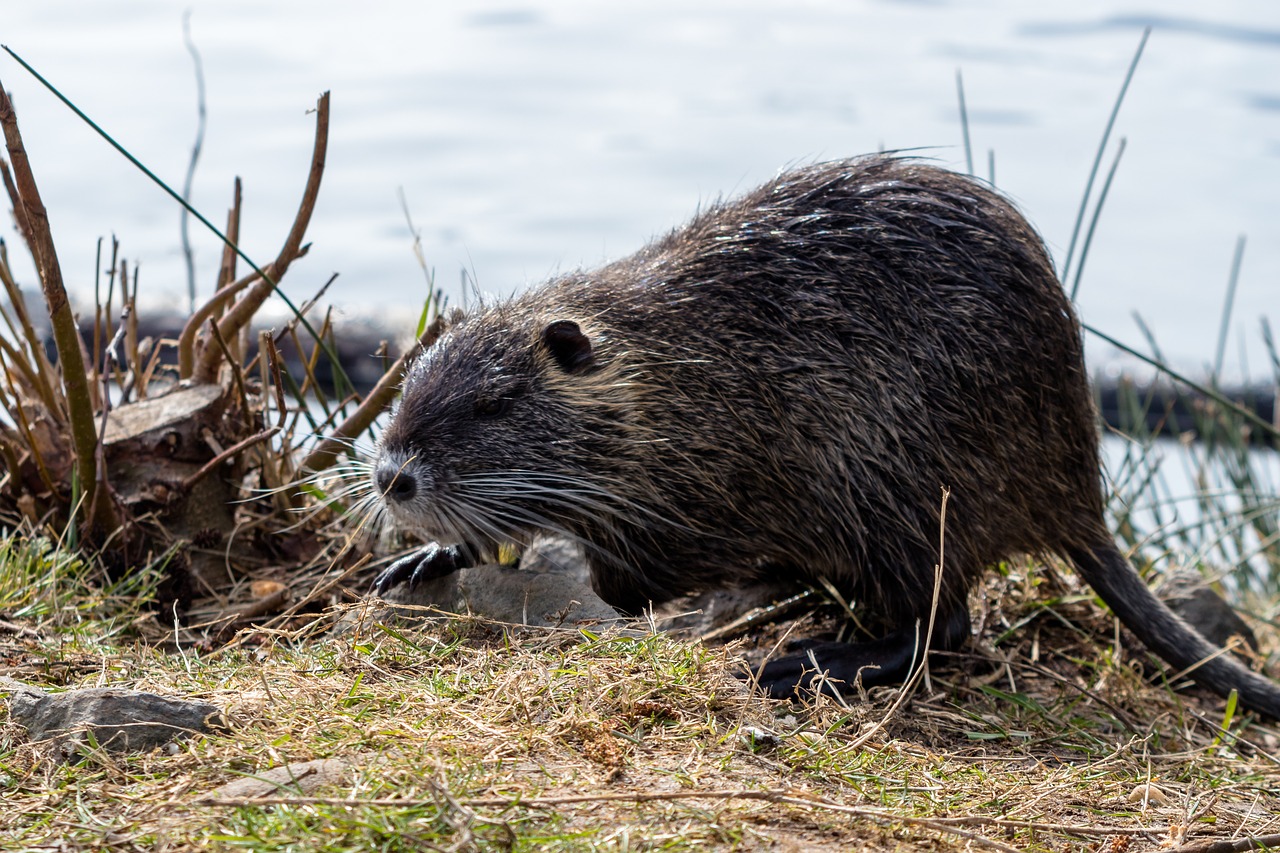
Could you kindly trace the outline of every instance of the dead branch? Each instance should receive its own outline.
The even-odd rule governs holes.
[[[304,379],[299,393],[305,396],[308,391],[313,391],[322,406],[326,406],[326,395],[316,373],[320,356],[323,351],[321,342],[332,335],[331,308],[326,311],[319,330],[321,339],[312,349],[310,355],[306,355],[306,350],[296,332],[296,328],[290,329],[290,335],[300,357],[304,373]]]
[[[224,317],[218,325],[224,339],[229,340],[247,326],[256,312],[276,288],[276,284],[284,275],[288,267],[299,255],[305,233],[317,199],[326,156],[329,119],[329,93],[325,92],[317,103],[317,123],[313,156],[306,189],[292,228],[278,256],[272,264],[267,277],[255,283]],[[193,377],[198,382],[214,382],[223,355],[217,348],[208,347],[199,355]]]
[[[214,292],[220,291],[234,280],[237,261],[237,256],[233,246],[238,245],[242,202],[242,185],[240,177],[236,177],[234,184],[232,208],[228,211],[227,230],[228,244],[224,245],[222,259]]]
[[[88,522],[91,528],[103,534],[118,528],[119,522],[112,501],[104,494],[100,496],[95,462],[97,445],[92,399],[82,351],[82,344],[69,303],[49,226],[47,212],[42,202],[24,147],[11,101],[0,83],[0,119],[12,165],[19,200],[29,229],[40,278],[53,328],[55,343],[59,355],[63,386],[68,405],[70,426],[80,484],[93,510]]]
[[[234,297],[248,287],[263,281],[258,272],[253,272],[222,288],[196,311],[183,327],[178,340],[179,374],[180,379],[190,379],[195,372],[195,341],[198,333],[211,317],[216,316],[230,304]],[[270,264],[262,271],[271,279],[276,279],[274,264]],[[304,257],[307,253],[308,247],[303,246],[296,257]]]
[[[297,352],[301,354],[305,352],[305,348],[301,345],[295,332],[297,326],[318,303],[338,276],[337,272],[333,273],[314,295],[306,301],[297,309],[297,313],[286,322],[282,328],[273,332],[271,336],[274,345],[278,345],[287,336],[291,336]],[[261,358],[263,350],[260,345],[258,352],[246,367],[246,372],[250,372]],[[305,255],[308,247],[304,246],[299,256]],[[305,393],[306,387],[305,383],[300,392]]]

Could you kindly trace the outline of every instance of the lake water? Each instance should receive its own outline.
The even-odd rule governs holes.
[[[1231,371],[1265,375],[1258,318],[1276,308],[1280,274],[1280,5],[1275,0],[1126,2],[982,0],[646,3],[550,2],[464,3],[219,0],[119,0],[110,4],[44,0],[6,6],[0,36],[160,175],[180,187],[196,126],[195,73],[182,39],[182,10],[188,8],[207,79],[208,129],[192,201],[215,222],[223,222],[236,174],[245,180],[244,246],[261,264],[273,257],[292,219],[306,176],[314,121],[306,113],[322,90],[332,90],[332,130],[325,181],[309,235],[315,247],[286,278],[286,290],[300,302],[337,271],[332,297],[348,313],[408,319],[426,291],[397,195],[403,189],[437,278],[458,300],[463,267],[489,292],[505,293],[555,272],[625,254],[689,216],[700,203],[753,186],[787,164],[890,148],[916,148],[950,166],[965,166],[954,74],[963,70],[977,173],[985,176],[994,150],[995,178],[1037,224],[1061,263],[1097,141],[1144,26],[1155,27],[1115,131],[1129,142],[1092,248],[1079,301],[1085,320],[1128,342],[1141,340],[1130,314],[1140,311],[1178,364],[1194,370],[1211,360],[1236,235],[1249,235],[1227,361]],[[128,257],[142,261],[142,291],[152,299],[183,306],[186,286],[178,239],[178,208],[5,55],[0,78],[13,94],[69,282],[79,294],[91,292],[96,238],[118,234]],[[213,237],[196,232],[199,287],[207,295],[221,253]],[[1093,342],[1094,364],[1111,363],[1111,349]],[[5,217],[12,257],[24,257]]]

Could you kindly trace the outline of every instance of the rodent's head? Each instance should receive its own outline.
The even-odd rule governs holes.
[[[566,532],[565,520],[577,515],[609,512],[609,493],[596,482],[583,481],[584,470],[596,476],[595,466],[582,467],[584,455],[617,454],[620,434],[624,432],[628,382],[620,374],[619,360],[603,353],[608,333],[583,319],[537,318],[502,306],[453,324],[406,372],[400,402],[381,437],[373,483],[398,523],[444,543],[460,542],[487,550],[504,542],[522,541],[533,531]]]

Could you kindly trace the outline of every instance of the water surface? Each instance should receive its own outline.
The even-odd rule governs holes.
[[[309,235],[313,252],[290,271],[286,288],[300,302],[336,271],[333,299],[346,311],[390,317],[414,315],[425,289],[396,193],[403,188],[438,280],[457,297],[464,267],[486,292],[505,293],[556,272],[624,254],[688,217],[701,203],[754,186],[787,164],[890,148],[915,148],[947,165],[965,168],[954,73],[963,70],[977,172],[987,177],[993,151],[996,181],[1038,225],[1061,264],[1099,135],[1143,27],[1155,28],[1115,132],[1129,144],[1094,240],[1079,301],[1084,319],[1125,340],[1141,340],[1130,314],[1139,310],[1180,365],[1194,369],[1211,359],[1233,246],[1239,233],[1249,237],[1228,364],[1263,374],[1258,318],[1276,306],[1280,258],[1280,5],[1271,0],[1228,2],[918,2],[739,2],[611,4],[578,1],[447,4],[388,0],[374,4],[194,0],[188,5],[208,84],[209,129],[192,199],[212,220],[222,223],[236,174],[245,179],[244,245],[260,263],[270,259],[285,236],[305,180],[314,122],[306,113],[322,90],[333,91],[331,142],[324,186]],[[163,0],[91,4],[48,0],[6,7],[2,38],[162,176],[180,186],[196,125],[194,75],[182,38],[181,7]],[[0,78],[13,93],[69,283],[82,295],[91,292],[96,238],[118,234],[129,257],[141,259],[143,294],[181,306],[187,285],[178,245],[178,209],[5,56]],[[207,294],[221,254],[215,240],[197,235],[198,286]],[[1112,357],[1107,347],[1092,344],[1091,356],[1099,365]]]

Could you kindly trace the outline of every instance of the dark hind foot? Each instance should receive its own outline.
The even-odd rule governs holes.
[[[410,590],[420,583],[433,579],[446,576],[461,569],[473,567],[475,561],[467,547],[458,545],[443,546],[438,543],[432,543],[394,562],[379,574],[374,583],[375,592],[380,596],[399,584],[407,583]]]
[[[859,682],[865,687],[902,683],[919,660],[927,624],[922,621],[919,628],[914,624],[894,631],[882,638],[863,643],[821,642],[808,643],[802,651],[769,662],[757,673],[760,686],[772,697],[793,699],[818,689],[834,694],[834,688]],[[936,651],[954,651],[962,645],[970,633],[968,610],[961,608],[949,614],[939,614],[929,649]]]

